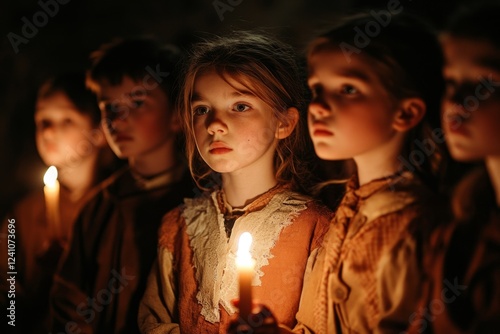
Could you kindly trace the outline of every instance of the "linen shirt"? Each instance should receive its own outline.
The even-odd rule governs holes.
[[[411,173],[403,173],[402,175],[375,180],[359,187],[355,176],[349,181],[347,191],[337,211],[331,227],[325,238],[324,246],[311,256],[307,266],[300,306],[297,316],[298,324],[293,331],[301,333],[353,333],[398,332],[408,327],[408,319],[416,305],[422,277],[417,248],[421,234],[431,228],[430,208],[434,198],[431,192]]]

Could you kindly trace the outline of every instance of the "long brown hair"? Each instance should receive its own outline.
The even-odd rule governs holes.
[[[186,148],[190,170],[198,186],[203,187],[214,173],[203,160],[197,150],[193,134],[191,102],[194,84],[198,76],[210,71],[214,71],[226,81],[230,78],[236,81],[254,94],[272,108],[274,118],[285,125],[289,123],[287,110],[292,107],[298,108],[300,115],[300,119],[294,130],[288,137],[278,141],[274,159],[275,174],[279,183],[291,183],[293,188],[305,190],[309,181],[307,166],[302,160],[306,150],[305,101],[305,85],[299,68],[297,56],[292,47],[272,37],[262,34],[240,31],[226,37],[215,37],[196,44],[190,53],[183,85],[181,89],[180,105],[178,109],[185,128],[186,138]]]

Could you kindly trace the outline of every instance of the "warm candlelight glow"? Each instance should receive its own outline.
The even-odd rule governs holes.
[[[236,260],[238,266],[242,265],[243,266],[251,264],[252,262],[250,251],[250,249],[252,241],[252,237],[250,233],[249,232],[245,232],[240,236],[239,240]]]
[[[43,181],[46,186],[50,187],[54,187],[57,180],[58,174],[57,168],[54,166],[50,166],[46,172],[43,178]]]
[[[251,256],[250,249],[252,242],[252,237],[250,233],[244,232],[239,239],[236,261],[239,279],[239,312],[242,319],[248,320],[248,316],[251,314],[252,304],[252,290],[251,285],[254,274],[254,261]]]
[[[60,236],[60,221],[59,204],[60,188],[59,183],[57,179],[58,174],[57,170],[55,166],[50,166],[44,176],[43,179],[45,185],[44,190],[46,209],[47,224],[51,238],[58,239]]]

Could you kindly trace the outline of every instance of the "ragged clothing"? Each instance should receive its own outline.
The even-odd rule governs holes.
[[[288,186],[277,186],[260,196],[237,214],[229,208],[224,199],[223,192],[219,190],[195,199],[186,201],[182,209],[176,209],[165,216],[159,241],[158,260],[148,280],[148,286],[139,310],[139,324],[142,333],[226,333],[230,315],[236,311],[230,300],[238,297],[238,287],[235,261],[238,239],[244,231],[250,232],[253,237],[251,253],[255,261],[255,276],[252,283],[253,297],[272,308],[280,322],[293,326],[298,306],[304,271],[309,254],[321,244],[332,216],[331,211],[309,198],[291,191]]]

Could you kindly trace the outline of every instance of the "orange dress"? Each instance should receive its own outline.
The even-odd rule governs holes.
[[[148,280],[148,286],[141,302],[139,313],[139,326],[142,333],[226,333],[230,315],[236,311],[230,301],[238,297],[237,274],[235,266],[235,254],[239,237],[244,230],[250,232],[253,237],[251,252],[256,262],[253,284],[253,297],[272,308],[279,321],[291,326],[295,325],[295,315],[297,311],[302,287],[303,275],[309,254],[319,246],[328,227],[332,214],[328,209],[309,198],[291,191],[285,186],[278,186],[262,195],[242,210],[242,214],[235,220],[229,237],[227,236],[224,216],[228,214],[221,190],[186,202],[183,208],[172,211],[164,217],[159,240],[158,260]]]

